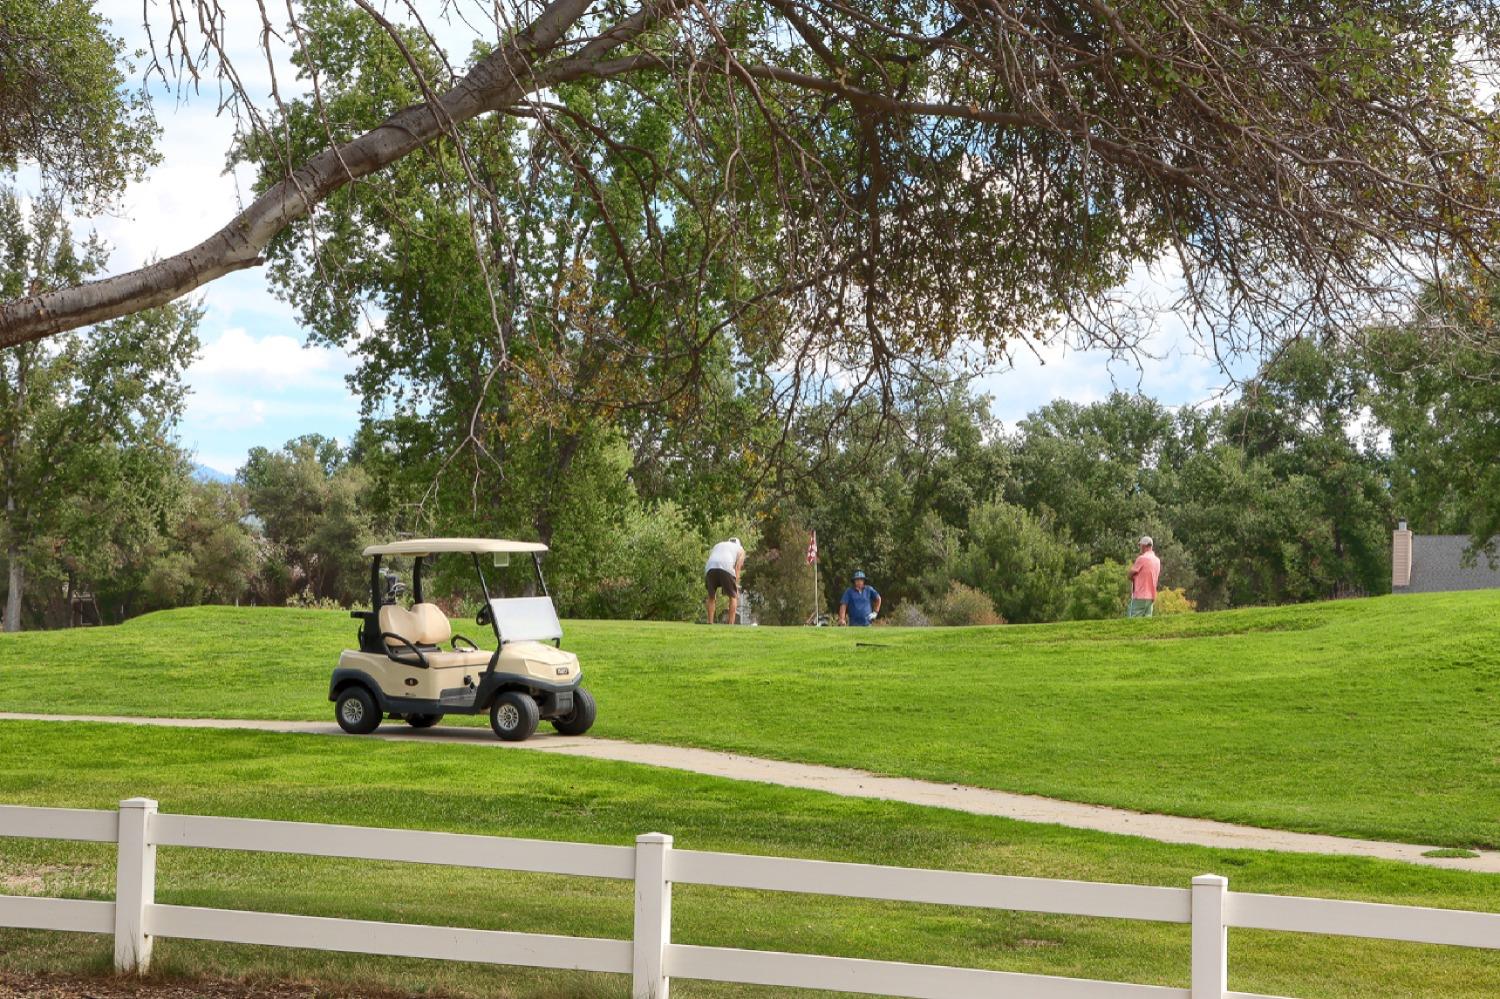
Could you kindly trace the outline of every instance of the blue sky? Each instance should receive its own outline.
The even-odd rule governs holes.
[[[305,346],[307,332],[299,325],[293,308],[273,295],[261,270],[251,269],[220,278],[194,295],[206,311],[200,328],[201,354],[185,375],[191,391],[179,437],[203,465],[231,474],[254,446],[275,447],[298,435],[316,432],[346,441],[357,427],[359,403],[345,383],[356,362],[341,351]],[[162,162],[143,182],[131,185],[116,213],[91,222],[114,248],[110,270],[118,272],[189,247],[219,229],[246,199],[251,175],[224,173],[225,154],[233,136],[233,119],[218,113],[218,89],[206,85],[203,93],[178,96],[158,88],[153,94],[160,123]],[[1172,406],[1202,402],[1220,392],[1228,380],[1195,346],[1182,325],[1167,319],[1145,347],[1153,357],[1136,362],[1111,359],[1101,352],[1043,348],[1040,359],[1022,350],[1011,368],[982,377],[980,388],[995,397],[993,411],[1008,427],[1054,397],[1094,402],[1116,388],[1149,394]],[[144,46],[139,0],[107,0],[99,5],[130,46]],[[237,59],[251,89],[269,90],[268,75],[258,85],[253,73],[264,73],[264,57],[248,47]],[[227,37],[252,46],[258,31],[230,32]],[[279,72],[283,97],[291,95],[290,73]],[[1147,287],[1162,280],[1143,275],[1136,282]]]

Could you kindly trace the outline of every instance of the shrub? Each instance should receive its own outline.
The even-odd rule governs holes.
[[[315,595],[310,588],[304,588],[286,599],[285,606],[304,609],[335,610],[344,609],[346,605],[331,597],[320,597]]]
[[[1005,623],[989,596],[979,590],[954,580],[946,592],[933,603],[929,610],[931,618],[938,624],[953,626],[978,625],[996,625]]]
[[[1053,532],[1049,522],[1016,505],[997,501],[974,508],[969,515],[968,543],[958,558],[955,574],[960,581],[982,591],[992,599],[998,614],[1008,621],[1028,623],[1058,620],[1066,606],[1066,583],[1077,553],[1073,546]]]
[[[1154,615],[1192,613],[1196,611],[1196,602],[1187,597],[1184,588],[1159,589],[1153,611]]]
[[[888,617],[883,616],[878,623],[901,627],[926,627],[932,624],[930,617],[916,602],[904,601],[896,606]]]
[[[592,617],[634,620],[694,620],[701,614],[703,595],[702,568],[705,542],[693,528],[681,507],[669,501],[630,509],[618,535],[600,551],[595,563],[598,576],[595,586],[580,602],[583,613]]]
[[[1095,620],[1123,616],[1129,592],[1129,583],[1126,565],[1113,561],[1106,561],[1081,571],[1069,585],[1065,618],[1069,620]]]

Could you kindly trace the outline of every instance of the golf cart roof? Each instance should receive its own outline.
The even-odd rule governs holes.
[[[548,551],[547,546],[540,543],[495,539],[451,538],[434,538],[430,539],[412,539],[367,547],[362,553],[365,557],[380,555],[401,555],[422,556],[440,553],[470,553],[479,554],[502,553],[540,553]]]

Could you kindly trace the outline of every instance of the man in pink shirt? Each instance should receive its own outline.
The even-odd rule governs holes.
[[[1142,536],[1139,542],[1140,554],[1129,571],[1129,578],[1131,582],[1131,596],[1127,613],[1127,617],[1152,617],[1161,567],[1160,560],[1153,550],[1153,539],[1149,536]]]

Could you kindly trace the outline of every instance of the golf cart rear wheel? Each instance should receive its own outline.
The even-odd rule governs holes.
[[[369,734],[377,728],[381,720],[381,712],[372,694],[362,686],[355,685],[347,688],[339,695],[335,705],[336,721],[345,732],[352,734]]]
[[[430,728],[439,722],[442,718],[442,714],[409,714],[405,716],[406,723],[413,728],[420,729]]]
[[[521,691],[505,691],[498,696],[491,707],[490,718],[492,729],[499,738],[505,741],[522,741],[530,737],[537,729],[540,719],[539,707],[533,698]]]
[[[596,718],[596,704],[591,694],[585,688],[579,687],[573,691],[573,707],[570,712],[552,719],[553,727],[563,735],[582,735],[590,729]]]

